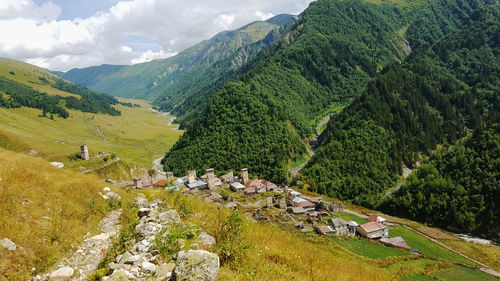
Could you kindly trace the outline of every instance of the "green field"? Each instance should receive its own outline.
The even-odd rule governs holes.
[[[424,254],[464,264],[472,266],[475,266],[475,264],[459,255],[452,252],[434,243],[425,237],[401,226],[397,226],[389,229],[389,236],[394,237],[401,236],[412,249],[417,250],[421,253]]]
[[[90,154],[94,155],[101,151],[106,153],[113,154],[125,161],[132,162],[150,169],[153,160],[163,156],[165,152],[171,148],[183,132],[176,129],[174,125],[167,125],[171,118],[157,116],[157,114],[149,110],[149,104],[143,101],[130,101],[141,105],[140,109],[121,106],[115,107],[122,112],[122,116],[113,116],[102,114],[85,113],[69,109],[70,118],[64,119],[57,117],[53,120],[39,117],[41,110],[23,107],[14,109],[0,108],[0,139],[5,143],[4,147],[24,148],[25,152],[30,149],[38,151],[38,156],[51,161],[58,161],[77,168],[88,163],[70,163],[69,156],[79,153],[81,144],[88,144]],[[97,131],[97,126],[102,133]]]
[[[374,259],[381,258],[393,257],[398,256],[406,256],[410,254],[404,251],[389,247],[383,245],[366,239],[342,238],[333,237],[334,242],[347,249],[359,255]]]
[[[350,213],[339,213],[337,217],[343,220],[348,222],[349,221],[354,221],[359,224],[363,224],[369,222],[369,221],[365,219]]]
[[[499,279],[492,276],[486,273],[480,271],[467,268],[460,266],[454,266],[450,268],[430,274],[432,276],[437,278],[446,280],[463,281],[477,280],[486,281],[498,281]]]

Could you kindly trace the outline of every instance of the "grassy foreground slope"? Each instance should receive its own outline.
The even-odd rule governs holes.
[[[109,210],[108,204],[102,199],[98,193],[104,187],[103,182],[96,177],[79,175],[74,172],[50,166],[48,162],[25,155],[0,149],[0,238],[8,238],[17,244],[17,250],[13,252],[0,246],[0,280],[28,280],[31,275],[46,270],[78,242],[82,240],[84,235],[88,232],[95,234],[100,220]]]

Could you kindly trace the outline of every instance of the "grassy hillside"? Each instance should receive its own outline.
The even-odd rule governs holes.
[[[101,114],[91,114],[70,110],[71,116],[67,119],[56,117],[52,120],[45,118],[40,118],[38,110],[24,107],[13,109],[0,108],[0,136],[9,140],[9,146],[20,146],[17,151],[22,150],[26,152],[31,149],[38,151],[40,156],[51,161],[59,161],[78,169],[80,165],[87,165],[79,161],[71,161],[70,156],[79,153],[80,145],[87,144],[91,154],[95,155],[100,151],[115,155],[126,161],[136,163],[147,168],[151,167],[153,160],[161,157],[165,150],[172,146],[183,132],[176,129],[174,125],[168,125],[170,118],[161,117],[156,113],[149,110],[149,105],[142,101],[132,101],[141,106],[132,108],[121,106],[116,107],[122,112],[122,116],[112,116]]]
[[[121,104],[131,107],[131,104],[121,103],[111,96],[96,92],[82,86],[73,84],[58,77],[41,68],[21,62],[7,59],[0,59],[0,107],[7,108],[18,108],[22,106],[40,109],[42,110],[41,117],[45,117],[52,118],[56,115],[63,118],[68,118],[69,116],[67,109],[76,109],[84,112],[108,114],[114,116],[118,116],[122,113],[111,106]]]
[[[103,181],[93,176],[83,176],[67,170],[53,168],[48,162],[22,154],[7,151],[0,148],[0,237],[8,238],[18,245],[17,251],[12,252],[0,246],[0,280],[28,280],[31,275],[46,270],[60,258],[88,232],[96,234],[99,220],[111,209],[98,193],[104,186]]]

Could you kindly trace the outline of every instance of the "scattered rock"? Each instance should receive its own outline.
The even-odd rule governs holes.
[[[151,243],[147,240],[143,240],[137,243],[132,247],[132,251],[136,252],[137,253],[147,253],[150,249]]]
[[[109,239],[111,235],[108,233],[102,233],[100,234],[92,237],[89,239],[96,240],[104,240]]]
[[[9,239],[7,238],[5,238],[0,240],[0,245],[7,249],[7,250],[11,251],[15,251],[17,247],[17,245]]]
[[[177,211],[175,210],[169,210],[169,211],[161,213],[158,216],[160,223],[163,224],[180,223],[181,221],[181,219]]]
[[[106,187],[102,190],[105,192],[109,192],[112,190],[108,187]]]
[[[198,238],[201,239],[202,243],[205,245],[210,247],[214,245],[216,241],[215,242],[215,238],[205,232],[203,232],[199,234]]]
[[[153,222],[148,222],[146,223],[141,223],[136,226],[134,233],[139,236],[143,238],[151,237],[156,235],[162,228],[162,226]]]
[[[136,280],[136,278],[128,271],[124,269],[118,269],[120,270],[115,270],[111,276],[108,276],[110,277],[105,279],[108,281],[121,281]]]
[[[143,264],[141,263],[148,261],[143,257],[145,256],[139,255],[134,255],[124,260],[124,262],[122,263],[127,264]],[[123,258],[122,259],[123,261]]]
[[[188,251],[180,251],[177,255],[177,264],[174,270],[175,280],[180,281],[186,280],[187,281],[213,281],[216,277],[219,270],[220,264],[219,258],[216,254],[201,250],[192,250]]]
[[[49,274],[49,279],[55,281],[69,280],[73,275],[74,273],[74,269],[70,267],[63,267]]]
[[[142,262],[141,266],[145,271],[149,273],[153,273],[156,272],[156,265],[152,263],[148,262]]]
[[[174,263],[170,263],[168,264],[163,264],[159,265],[156,269],[155,278],[155,280],[160,281],[168,280],[172,275],[175,265]]]
[[[146,198],[139,197],[132,199],[132,204],[138,207],[145,207],[147,205],[148,201]]]
[[[236,208],[237,206],[237,204],[232,202],[228,203],[223,206],[226,208]]]
[[[121,200],[121,196],[113,192],[109,192],[107,193],[102,197],[107,197],[104,199],[112,199]]]
[[[147,208],[140,208],[138,212],[138,217],[141,218],[147,216],[148,216],[149,212],[150,214],[151,209]]]
[[[49,164],[57,168],[64,168],[64,164],[60,162],[52,162]]]

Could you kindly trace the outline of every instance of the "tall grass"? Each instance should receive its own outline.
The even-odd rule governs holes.
[[[8,280],[27,280],[31,275],[45,271],[64,255],[67,251],[75,248],[87,232],[94,234],[98,232],[98,224],[101,218],[110,210],[106,201],[102,199],[98,193],[106,185],[95,176],[83,176],[68,170],[54,168],[44,161],[36,158],[0,149],[0,238],[8,238],[18,245],[17,251],[9,251],[0,247],[0,279],[4,278]]]
[[[396,278],[393,274],[387,272],[370,261],[362,259],[358,256],[327,240],[313,238],[288,232],[273,224],[267,223],[250,223],[243,217],[238,216],[238,220],[242,217],[243,225],[237,223],[241,241],[237,241],[236,245],[241,245],[241,257],[238,257],[236,267],[230,259],[226,259],[216,280],[388,280]],[[178,192],[172,192],[156,191],[149,194],[152,198],[158,198],[179,211],[189,209],[191,214],[187,216],[182,220],[194,223],[210,234],[221,239],[219,233],[231,231],[228,227],[231,223],[232,211],[217,206],[194,198],[185,196]],[[226,245],[225,250],[232,245]]]

